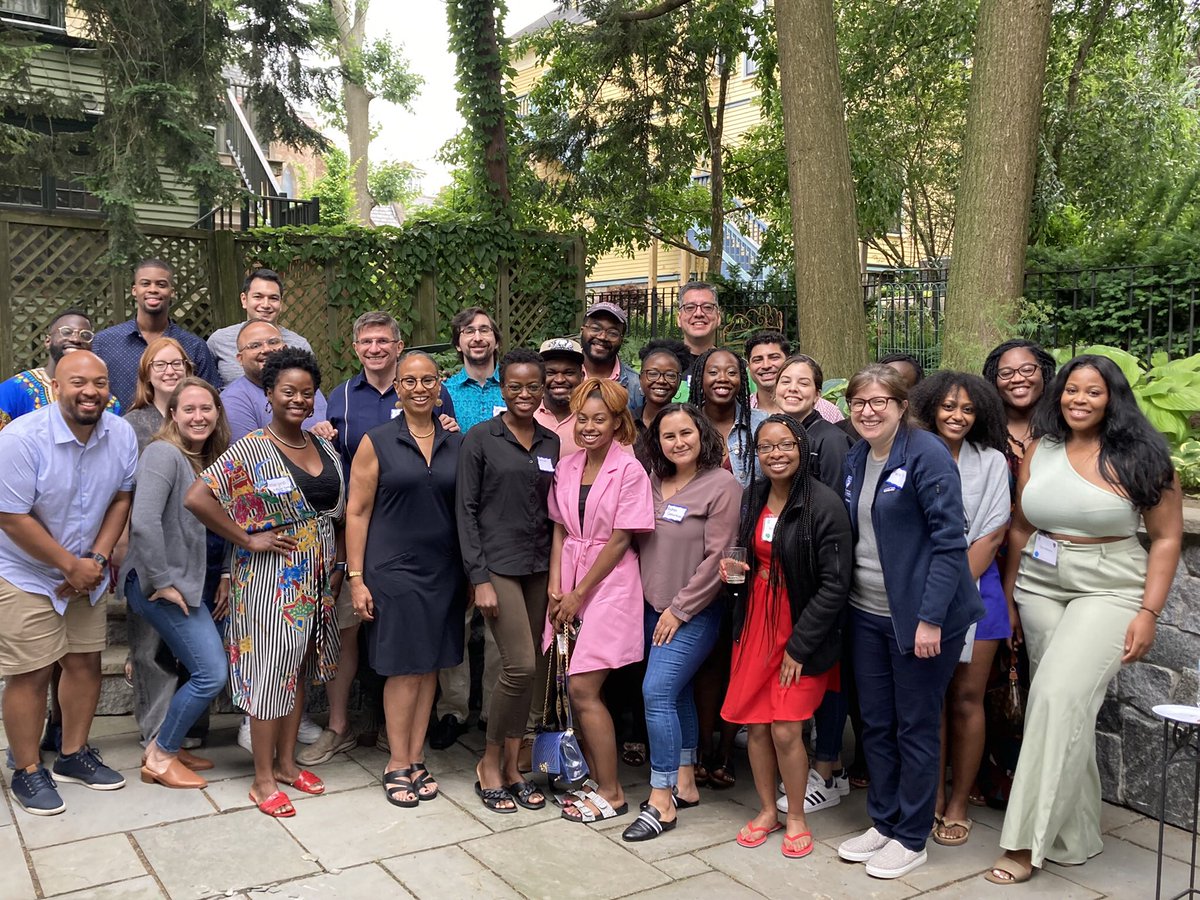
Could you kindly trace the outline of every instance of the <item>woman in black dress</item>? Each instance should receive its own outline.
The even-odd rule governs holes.
[[[455,491],[461,434],[444,431],[436,417],[440,385],[436,363],[424,352],[410,350],[398,363],[395,386],[402,414],[368,432],[359,445],[352,465],[346,531],[348,574],[355,613],[365,622],[369,665],[385,679],[384,708],[390,755],[382,781],[388,801],[400,807],[414,807],[438,796],[438,785],[423,761],[426,730],[437,687],[437,670],[461,663],[464,643],[465,582],[455,521]]]

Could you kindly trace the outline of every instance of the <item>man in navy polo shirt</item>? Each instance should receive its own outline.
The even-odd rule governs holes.
[[[171,337],[179,342],[191,360],[195,374],[219,389],[223,385],[214,360],[205,341],[170,320],[170,305],[174,295],[173,268],[161,259],[144,259],[136,266],[131,291],[137,307],[135,318],[103,330],[95,335],[90,349],[105,362],[108,369],[112,394],[117,397],[122,407],[128,409],[135,397],[140,359],[149,343],[161,337]]]

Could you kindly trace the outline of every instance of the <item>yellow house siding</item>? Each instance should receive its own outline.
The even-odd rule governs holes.
[[[199,214],[198,203],[190,187],[175,173],[160,165],[159,174],[167,191],[177,199],[178,205],[139,203],[135,205],[138,220],[141,224],[180,227],[194,227]]]
[[[48,45],[33,56],[29,65],[29,78],[32,89],[49,91],[60,97],[78,97],[87,113],[98,113],[102,111],[105,97],[103,74],[94,50]]]

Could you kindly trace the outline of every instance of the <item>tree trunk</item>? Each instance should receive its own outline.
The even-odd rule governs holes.
[[[819,361],[828,375],[849,377],[867,361],[866,330],[857,257],[858,243],[856,213],[843,99],[838,65],[832,0],[777,0],[775,7],[779,47],[780,85],[792,217],[800,347]]]
[[[723,133],[727,93],[731,70],[728,58],[720,61],[717,67],[718,89],[715,113],[709,98],[709,79],[707,75],[707,66],[702,66],[701,85],[701,106],[710,159],[710,245],[708,255],[708,272],[714,277],[722,275],[723,266],[725,209],[724,204]]]
[[[962,174],[956,198],[955,242],[948,284],[942,361],[945,366],[977,371],[990,347],[1011,336],[1017,316],[1017,301],[1022,295],[1031,203],[1036,169],[1039,129],[1050,32],[1051,0],[981,0],[963,151]]]
[[[370,225],[370,212],[374,204],[368,188],[369,147],[370,137],[369,107],[373,96],[363,84],[360,56],[365,38],[366,16],[370,0],[330,0],[338,31],[338,54],[342,72],[342,87],[354,202],[353,220],[361,225]]]
[[[488,3],[482,16],[477,33],[476,54],[491,86],[493,103],[495,108],[485,125],[487,141],[484,160],[488,188],[502,214],[508,214],[511,201],[508,166],[509,158],[504,100],[504,60],[500,50],[494,4]]]

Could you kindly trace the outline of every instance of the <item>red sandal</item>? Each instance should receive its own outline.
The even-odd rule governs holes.
[[[296,789],[311,795],[322,795],[325,791],[325,786],[319,777],[310,771],[302,769],[295,780],[290,782],[286,782]]]
[[[781,849],[783,856],[790,858],[797,859],[803,858],[811,854],[814,848],[814,842],[810,831],[806,831],[794,835],[786,834],[781,845]],[[809,840],[808,844],[798,850],[794,849],[794,844],[807,837]]]
[[[756,828],[751,820],[739,832],[735,841],[741,846],[748,848],[754,848],[762,845],[766,841],[768,836],[776,831],[781,830],[782,826],[777,822],[771,828]]]
[[[276,791],[261,802],[256,800],[252,792],[248,796],[260,811],[269,816],[276,818],[286,818],[295,816],[296,812],[287,795],[281,791]]]

